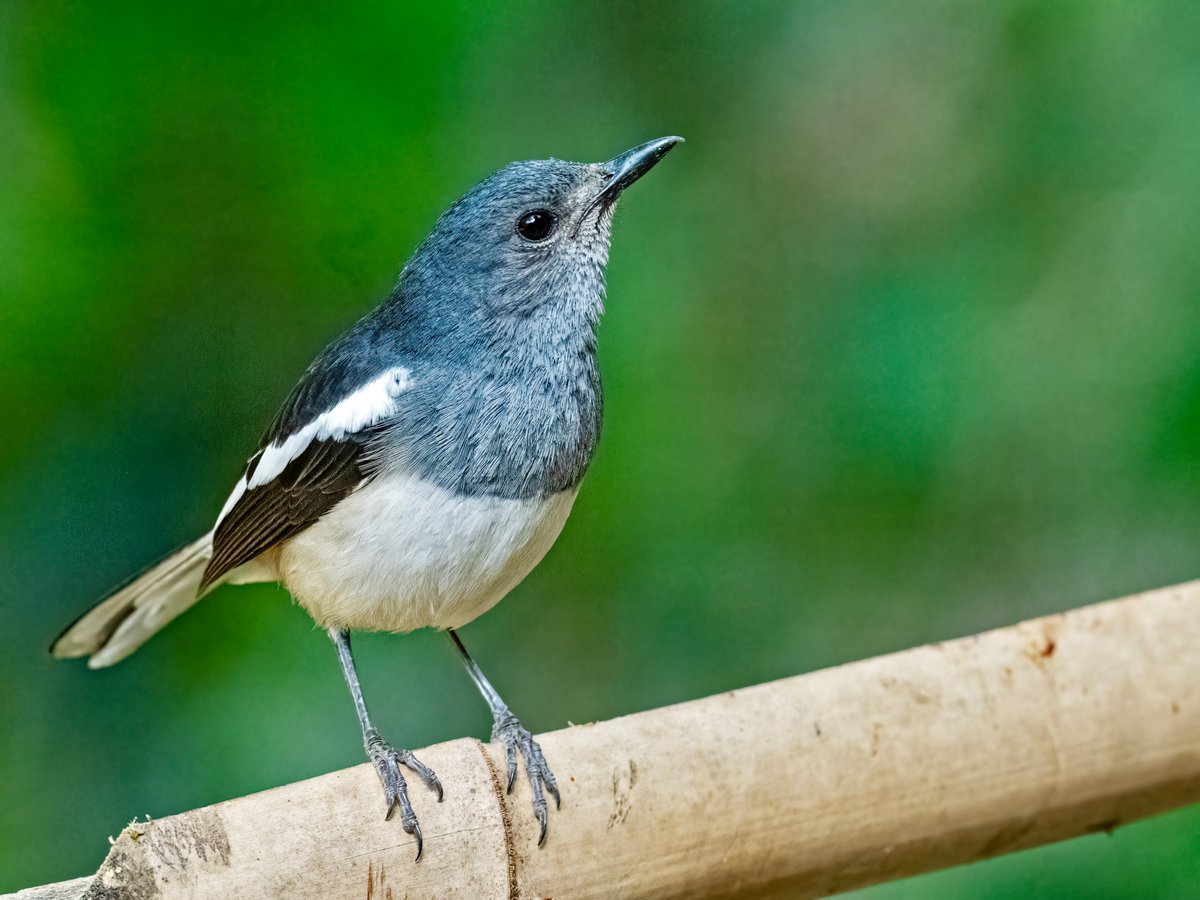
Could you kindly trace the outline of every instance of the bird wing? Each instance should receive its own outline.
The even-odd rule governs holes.
[[[227,501],[213,531],[213,550],[200,586],[201,592],[225,575],[311,525],[375,473],[373,441],[396,410],[396,399],[412,382],[405,367],[372,368],[364,379],[361,374],[348,385],[347,370],[334,360],[323,359],[314,364],[283,407],[264,439],[262,448],[249,460],[245,473]]]

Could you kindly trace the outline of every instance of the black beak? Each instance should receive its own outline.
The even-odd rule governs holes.
[[[581,223],[598,205],[610,205],[615,201],[622,191],[645,174],[659,162],[676,144],[684,142],[684,138],[677,136],[669,136],[650,141],[625,152],[601,165],[610,175],[601,190],[588,206],[580,220]]]

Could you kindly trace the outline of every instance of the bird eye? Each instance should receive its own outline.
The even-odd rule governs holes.
[[[541,241],[550,235],[555,223],[555,217],[550,211],[543,209],[537,209],[526,212],[519,217],[516,224],[516,231],[525,239],[531,241]]]

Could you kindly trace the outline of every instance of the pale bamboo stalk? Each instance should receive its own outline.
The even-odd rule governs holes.
[[[416,784],[413,796],[425,835],[425,857],[415,863],[415,846],[396,821],[382,821],[379,783],[366,765],[125,829],[113,846],[91,887],[128,888],[133,898],[400,897],[803,897],[829,894],[1117,826],[1200,799],[1200,582],[1192,582],[985,633],[543,736],[539,740],[559,779],[564,801],[540,850],[523,775],[512,797],[504,794],[502,752],[469,739],[438,745],[420,752],[447,786],[440,806]]]

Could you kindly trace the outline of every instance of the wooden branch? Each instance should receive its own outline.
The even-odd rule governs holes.
[[[562,789],[563,803],[540,850],[523,773],[512,796],[505,795],[502,752],[474,740],[458,740],[421,751],[447,787],[442,805],[416,784],[412,795],[425,832],[425,856],[414,863],[415,845],[396,820],[384,822],[379,783],[366,765],[124,829],[92,882],[64,883],[65,893],[33,896],[260,898],[265,897],[801,897],[827,894],[1102,830],[1200,800],[1200,581],[1039,619],[974,637],[925,647],[540,737]]]

